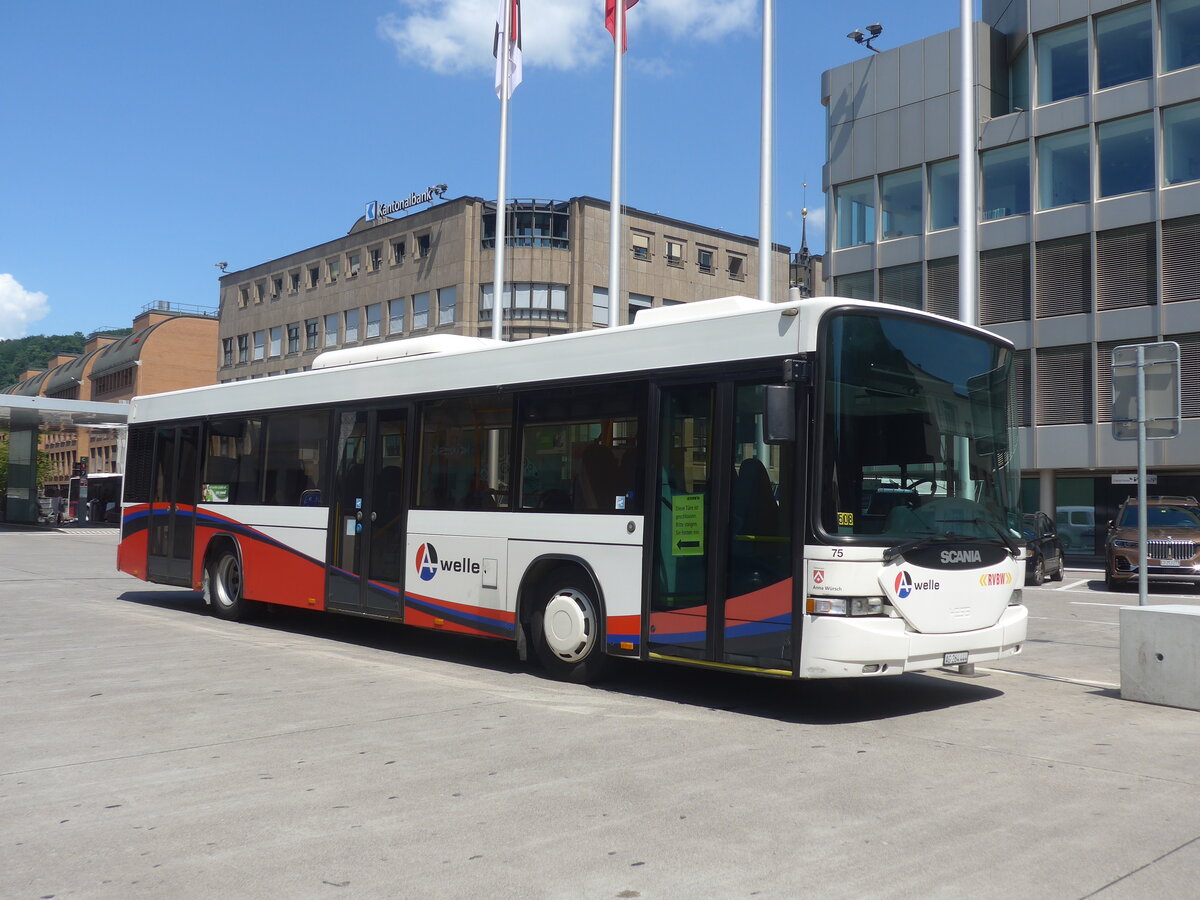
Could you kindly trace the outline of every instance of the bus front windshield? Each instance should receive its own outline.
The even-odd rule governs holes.
[[[837,313],[828,326],[820,353],[824,361],[819,446],[819,525],[827,535],[890,543],[916,538],[1019,540],[1019,476],[1010,389],[1012,352],[998,343],[943,324],[884,313],[854,312]]]

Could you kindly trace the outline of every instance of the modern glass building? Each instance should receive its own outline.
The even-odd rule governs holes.
[[[975,23],[977,154],[968,162],[978,173],[978,287],[980,324],[1012,340],[1019,349],[1018,397],[1025,507],[1055,512],[1073,553],[1092,556],[1103,546],[1104,524],[1122,499],[1137,489],[1122,478],[1136,469],[1136,444],[1111,438],[1111,353],[1120,344],[1171,339],[1181,345],[1183,430],[1179,438],[1150,443],[1151,493],[1200,494],[1200,0],[983,0],[983,21]],[[821,79],[828,145],[824,182],[830,221],[825,271],[829,293],[882,300],[958,316],[959,51],[957,29],[828,70]]]

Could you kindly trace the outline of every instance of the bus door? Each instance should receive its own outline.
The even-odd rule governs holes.
[[[149,516],[147,573],[149,580],[191,587],[195,506],[198,499],[199,425],[163,425],[155,427],[151,498]]]
[[[762,431],[766,381],[729,382],[665,387],[660,394],[655,527],[647,642],[652,654],[791,672],[793,650],[793,497],[795,485],[795,442],[767,444]]]
[[[399,615],[401,607],[407,479],[406,475],[407,413],[404,409],[342,410],[336,418],[337,463],[330,506],[330,544],[327,606],[332,609],[381,615]]]

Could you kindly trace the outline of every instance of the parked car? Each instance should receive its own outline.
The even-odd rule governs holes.
[[[1089,554],[1095,552],[1095,543],[1096,529],[1094,508],[1090,506],[1061,506],[1056,508],[1056,524],[1058,533],[1065,549],[1070,550],[1078,550]]]
[[[1147,498],[1147,578],[1152,581],[1188,582],[1200,585],[1200,503],[1192,496],[1159,496]],[[1138,505],[1136,498],[1128,498],[1123,502],[1110,526],[1105,545],[1106,565],[1106,584],[1111,590],[1137,583],[1139,562]]]
[[[1026,572],[1026,584],[1039,585],[1050,579],[1057,581],[1063,580],[1065,572],[1064,550],[1054,522],[1044,513],[1023,514],[1022,531],[1027,547]]]

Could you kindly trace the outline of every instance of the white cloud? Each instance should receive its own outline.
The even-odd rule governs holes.
[[[498,0],[398,0],[401,9],[378,20],[379,35],[392,42],[400,59],[447,75],[493,68],[495,64],[491,54]],[[603,28],[602,0],[522,0],[523,58],[525,65],[563,70],[589,67],[609,57],[611,40]],[[631,9],[628,20],[632,41],[635,30],[661,31],[676,39],[715,40],[756,25],[757,0],[653,0]]]
[[[0,273],[0,339],[9,339],[25,336],[28,325],[45,317],[49,312],[48,296],[44,293],[26,290],[11,274]]]

